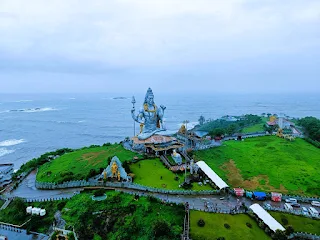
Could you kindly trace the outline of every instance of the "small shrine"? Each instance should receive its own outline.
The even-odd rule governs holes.
[[[111,161],[107,168],[104,170],[100,177],[100,179],[107,181],[127,182],[132,182],[132,178],[129,176],[128,175],[125,170],[122,166],[122,164],[118,157],[114,156]]]
[[[171,155],[172,158],[175,162],[176,163],[179,165],[183,164],[182,163],[182,158],[180,154],[175,151],[177,150],[174,149],[172,154]]]

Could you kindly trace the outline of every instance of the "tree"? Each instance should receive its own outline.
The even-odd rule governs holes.
[[[289,235],[293,233],[294,233],[294,228],[290,225],[288,225],[285,232],[287,234],[285,235]]]
[[[282,231],[278,229],[277,229],[275,233],[274,232],[274,236],[273,239],[278,240],[286,240],[287,238],[285,232],[286,231]]]
[[[155,237],[168,236],[170,234],[171,230],[169,225],[166,221],[162,219],[158,219],[158,221],[157,219],[153,226],[153,232]]]
[[[204,116],[201,115],[198,121],[199,121],[199,124],[202,125],[205,123],[205,119]]]
[[[237,125],[236,124],[233,124],[229,125],[229,126],[226,130],[227,134],[231,135],[235,133],[237,128]]]

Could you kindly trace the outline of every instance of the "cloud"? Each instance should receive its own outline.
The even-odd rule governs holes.
[[[319,63],[320,53],[320,2],[316,0],[263,0],[259,1],[247,0],[151,0],[115,0],[111,1],[97,0],[90,1],[80,0],[54,0],[50,1],[34,0],[0,0],[0,71],[33,71],[78,74],[105,74],[124,79],[133,74],[137,80],[145,73],[151,78],[161,78],[161,74],[171,79],[175,76],[191,76],[200,75],[207,79],[216,75],[219,69],[211,66],[221,66],[221,69],[233,69],[234,73],[244,74],[243,68],[255,72],[258,77],[265,70],[261,59],[274,59],[265,66],[272,65],[267,69],[283,75],[277,66],[283,66],[283,71],[288,71],[293,62],[300,62],[300,58]],[[278,59],[285,59],[289,63],[284,66]],[[246,62],[247,66],[239,66],[241,62]],[[319,73],[312,68],[311,72]],[[304,69],[310,71],[310,66]],[[300,72],[305,71],[301,67]]]

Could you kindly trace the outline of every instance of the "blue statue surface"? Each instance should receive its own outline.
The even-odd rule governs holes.
[[[135,111],[135,110],[134,106],[131,112],[132,117],[136,122],[140,123],[140,134],[138,135],[138,139],[140,140],[144,140],[154,135],[154,134],[167,136],[172,135],[176,132],[172,131],[168,131],[164,128],[163,123],[163,119],[165,107],[161,104],[159,109],[156,104],[154,102],[154,96],[152,91],[151,88],[148,88],[143,105],[143,108],[140,109],[138,114],[136,116]]]

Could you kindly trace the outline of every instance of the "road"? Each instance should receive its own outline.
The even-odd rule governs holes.
[[[262,201],[257,201],[253,200],[243,197],[238,198],[232,195],[224,197],[224,201],[219,199],[223,196],[217,195],[203,195],[199,196],[189,195],[175,195],[165,194],[146,192],[138,190],[127,189],[123,188],[119,188],[118,190],[123,192],[132,194],[136,194],[144,196],[150,195],[162,200],[174,203],[182,203],[189,202],[190,206],[190,209],[196,209],[206,211],[210,211],[217,210],[225,212],[229,212],[230,210],[240,206],[243,202],[248,207],[253,204],[257,203],[263,206],[264,203],[269,203],[273,207],[284,209],[284,202],[274,202],[270,200]],[[52,190],[40,190],[35,187],[35,183],[36,175],[34,171],[30,175],[25,178],[18,188],[11,192],[11,194],[6,196],[13,196],[25,198],[39,199],[44,198],[51,198],[68,197],[74,195],[75,192],[79,192],[83,190],[83,188],[75,188]],[[308,207],[312,206],[310,204],[302,203],[301,202],[301,206]],[[294,208],[294,210],[301,211],[301,208]],[[319,211],[320,213],[320,207],[315,207]]]

